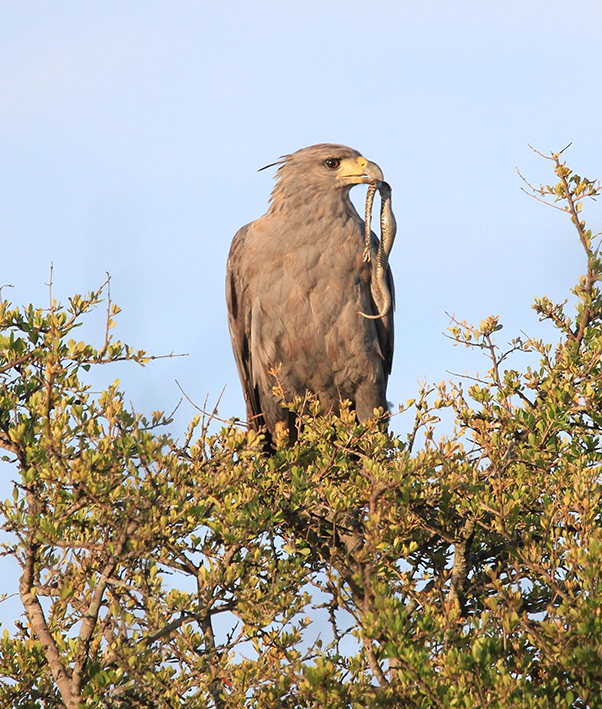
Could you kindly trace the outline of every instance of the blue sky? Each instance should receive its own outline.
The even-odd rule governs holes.
[[[228,337],[224,295],[224,270],[230,240],[239,227],[265,213],[274,170],[256,171],[281,155],[318,142],[347,143],[380,165],[393,188],[398,235],[391,259],[397,288],[396,352],[388,396],[395,404],[417,394],[418,380],[441,381],[453,371],[484,369],[480,362],[442,336],[451,314],[477,322],[489,315],[501,315],[503,343],[524,330],[533,335],[547,333],[529,306],[538,294],[564,300],[585,264],[569,220],[524,195],[515,166],[535,183],[552,181],[550,166],[528,149],[527,142],[546,153],[574,142],[566,155],[570,166],[591,178],[602,176],[600,39],[602,35],[602,4],[587,1],[455,2],[372,0],[169,2],[4,1],[0,1],[0,283],[15,286],[4,293],[16,304],[47,305],[50,264],[54,263],[54,296],[60,299],[96,288],[111,274],[113,298],[123,309],[115,331],[117,337],[154,354],[187,353],[187,357],[158,361],[141,370],[129,365],[96,374],[101,384],[118,377],[137,410],[173,409],[181,397],[176,378],[193,401],[214,403],[225,385],[220,416],[244,416],[244,405]],[[99,344],[104,333],[100,312],[84,333]],[[173,430],[177,436],[195,412],[183,403]],[[595,229],[602,216],[598,205],[583,211]],[[10,468],[3,466],[0,497],[8,495]],[[361,209],[365,188],[353,190]],[[401,432],[406,424],[398,418],[393,425]],[[0,605],[0,618],[13,607]]]

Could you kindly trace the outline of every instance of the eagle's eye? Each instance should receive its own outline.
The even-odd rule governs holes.
[[[329,158],[325,160],[325,164],[328,168],[333,170],[337,169],[340,165],[341,164],[341,160],[337,158]]]

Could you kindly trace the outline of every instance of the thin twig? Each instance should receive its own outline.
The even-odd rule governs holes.
[[[177,380],[175,380],[176,383],[181,392],[186,399],[197,411],[201,412],[204,416],[209,416],[211,420],[215,419],[221,423],[230,424],[231,420],[222,419],[216,415],[218,407],[224,392],[225,392],[226,384],[223,388],[214,407],[211,413],[195,404],[186,393],[181,386]],[[244,425],[248,425],[243,421],[241,419],[240,423]]]

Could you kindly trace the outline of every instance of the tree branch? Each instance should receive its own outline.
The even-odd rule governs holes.
[[[60,654],[54,639],[50,633],[44,613],[40,603],[32,589],[34,585],[34,567],[37,548],[30,544],[27,553],[19,586],[19,594],[29,620],[43,648],[45,656],[66,708],[71,709],[78,709],[79,702],[77,696],[72,695],[71,680],[68,671],[62,663],[60,658]]]
[[[386,688],[389,687],[389,682],[386,678],[378,662],[372,647],[372,642],[362,634],[362,640],[367,653],[368,663],[371,670],[382,688]]]
[[[448,602],[454,605],[459,614],[463,612],[464,592],[464,587],[469,569],[468,559],[473,535],[475,527],[475,523],[474,519],[470,518],[466,520],[461,533],[461,540],[454,545],[454,559],[448,596]]]
[[[79,696],[81,691],[82,674],[89,657],[89,649],[105,590],[109,579],[119,562],[126,541],[136,528],[136,523],[132,522],[124,531],[121,539],[103,569],[93,593],[89,607],[82,620],[78,637],[78,643],[72,679],[74,695]]]

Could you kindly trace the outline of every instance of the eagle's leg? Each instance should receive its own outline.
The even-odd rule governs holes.
[[[287,421],[278,421],[275,423],[274,440],[275,446],[278,448],[288,443],[288,438],[289,430]]]
[[[286,411],[287,419],[275,421],[274,430],[273,442],[275,449],[286,445],[293,446],[297,439],[297,417],[295,413],[290,410]]]

